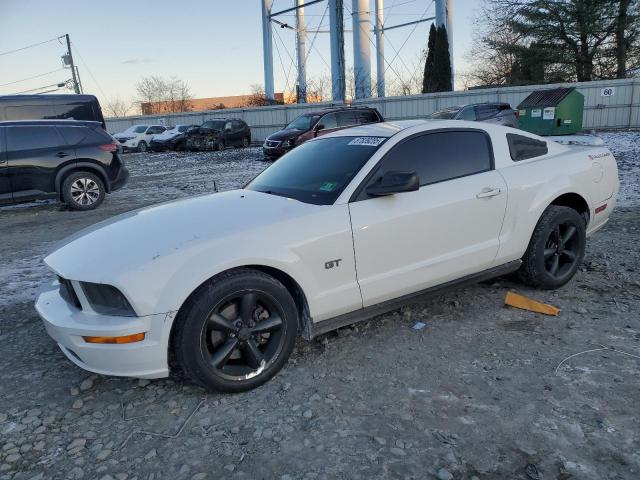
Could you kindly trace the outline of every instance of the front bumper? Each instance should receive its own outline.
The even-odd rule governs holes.
[[[282,144],[276,147],[270,147],[263,143],[263,151],[264,155],[273,158],[277,158],[283,155],[289,151],[292,147],[286,147]]]
[[[58,282],[54,281],[41,290],[36,302],[35,307],[44,324],[48,334],[56,341],[64,354],[76,365],[86,370],[100,374],[141,378],[161,378],[169,375],[167,357],[169,332],[174,313],[157,314],[143,317],[121,317],[101,315],[76,308],[61,297]],[[105,336],[112,337],[129,335],[145,332],[145,340],[128,344],[96,344],[84,342],[83,336]]]

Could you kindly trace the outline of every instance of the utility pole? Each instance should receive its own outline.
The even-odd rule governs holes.
[[[345,101],[345,70],[344,47],[343,7],[343,0],[329,0],[330,30],[331,62],[332,94],[332,98],[333,102],[342,103]]]
[[[371,74],[370,51],[370,21],[369,0],[352,0],[353,47],[354,51],[354,67],[355,99],[364,99],[371,97]]]
[[[452,0],[435,0],[436,19],[436,26],[442,26],[446,28],[449,46],[450,61],[451,67],[452,87],[453,85],[455,90],[455,73],[453,53],[453,37],[452,14]]]
[[[304,15],[304,4],[303,0],[296,0],[295,4],[296,8],[296,32],[297,46],[296,44],[298,73],[297,78],[297,103],[307,103],[306,68],[306,47],[305,43],[306,37],[306,33]]]
[[[376,71],[377,75],[376,82],[377,97],[385,97],[384,58],[384,35],[383,0],[375,0],[375,16],[376,20],[375,25],[376,53]]]
[[[74,90],[77,95],[81,93],[75,66],[74,63],[72,54],[71,45],[69,34],[65,34],[66,41],[68,50],[67,57],[64,62],[69,64],[72,73],[72,77],[74,86]]]
[[[263,44],[264,79],[265,95],[268,103],[274,103],[274,86],[273,63],[272,37],[271,22],[271,12],[273,0],[262,0],[262,22]]]

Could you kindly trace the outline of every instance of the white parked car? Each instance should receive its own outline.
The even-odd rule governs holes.
[[[124,151],[130,151],[145,152],[147,149],[154,135],[163,133],[166,129],[163,125],[134,125],[121,132],[113,135],[120,143]]]
[[[269,380],[286,363],[298,335],[307,339],[394,308],[416,296],[463,283],[482,280],[518,270],[523,281],[542,288],[558,288],[571,279],[583,259],[586,238],[605,224],[616,202],[618,183],[616,160],[606,147],[565,146],[509,127],[461,121],[406,121],[360,126],[313,139],[286,154],[243,189],[185,199],[130,212],[81,231],[44,259],[59,278],[40,294],[35,305],[49,333],[71,361],[82,368],[103,374],[150,378],[168,376],[170,350],[185,373],[199,384],[222,391],[243,391]]]

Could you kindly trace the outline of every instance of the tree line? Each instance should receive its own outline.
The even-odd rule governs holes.
[[[464,76],[467,86],[516,85],[623,78],[637,75],[640,70],[640,0],[485,0],[475,25],[474,45],[468,55],[470,67]]]

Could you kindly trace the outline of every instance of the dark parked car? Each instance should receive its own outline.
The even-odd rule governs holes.
[[[281,130],[267,137],[263,145],[263,151],[266,156],[274,159],[279,157],[296,146],[312,138],[328,133],[353,126],[384,121],[380,113],[375,109],[367,107],[342,107],[340,108],[331,108],[301,115],[295,119]]]
[[[498,124],[515,128],[518,128],[518,113],[507,103],[481,103],[477,104],[473,104],[450,107],[435,112],[427,117],[431,119],[452,119],[457,120],[480,121]]]
[[[196,151],[203,150],[216,150],[221,151],[230,146],[241,147],[248,147],[251,142],[251,132],[249,127],[243,120],[237,119],[217,119],[204,122],[203,124],[187,131],[187,139],[186,146],[188,150]]]
[[[91,95],[59,94],[57,95],[12,95],[0,96],[0,121],[51,119],[60,119],[94,121],[100,122],[103,128],[106,128],[102,110],[96,97]]]
[[[0,122],[0,204],[10,204],[45,198],[57,198],[75,210],[89,210],[95,208],[104,200],[105,194],[121,188],[127,182],[128,172],[118,154],[118,143],[96,122],[53,120]]]
[[[187,132],[198,126],[194,125],[176,125],[175,127],[169,128],[162,133],[153,136],[149,144],[149,149],[155,151],[177,150],[176,151],[186,150],[186,142]]]

